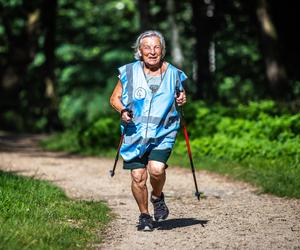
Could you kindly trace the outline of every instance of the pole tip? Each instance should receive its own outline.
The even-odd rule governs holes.
[[[199,192],[195,192],[195,196],[196,196],[199,201],[200,199],[201,193]]]
[[[116,173],[112,170],[109,171],[111,177],[113,177],[115,174]]]

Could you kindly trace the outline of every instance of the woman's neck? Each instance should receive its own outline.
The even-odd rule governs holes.
[[[157,65],[148,65],[144,63],[142,64],[144,65],[143,69],[145,73],[145,74],[150,75],[158,75],[162,73],[163,63],[164,62],[161,62]]]

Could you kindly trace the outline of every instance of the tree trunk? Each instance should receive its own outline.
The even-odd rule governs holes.
[[[12,26],[11,13],[6,13],[4,10],[1,14],[3,25],[5,29],[4,31],[6,36],[7,46],[8,50],[7,51],[6,61],[1,61],[3,68],[1,71],[1,87],[7,90],[13,89],[19,87],[22,83],[27,70],[28,65],[31,63],[35,56],[38,45],[37,35],[40,31],[39,26],[40,17],[40,13],[39,9],[35,9],[30,12],[27,15],[26,25],[25,25],[23,30],[17,35],[12,32],[13,28]]]
[[[58,103],[56,91],[55,66],[55,47],[56,45],[55,40],[56,28],[57,6],[57,0],[44,0],[43,9],[43,27],[45,30],[45,40],[43,49],[45,56],[45,61],[43,71],[43,79],[45,87],[45,95],[47,107],[48,129],[56,129],[60,127],[60,124],[58,116]]]
[[[139,17],[140,21],[140,29],[142,32],[151,28],[150,25],[150,11],[149,13],[150,7],[150,0],[138,0]]]
[[[196,99],[205,99],[211,101],[216,100],[216,89],[214,85],[213,79],[214,65],[214,48],[213,35],[215,31],[215,24],[216,20],[215,15],[215,3],[211,0],[192,0],[193,18],[192,20],[195,30],[196,46],[195,44],[196,68],[196,74],[195,78],[197,84],[195,96]]]
[[[177,66],[180,68],[182,67],[183,63],[183,55],[180,44],[179,39],[179,31],[178,27],[176,23],[175,14],[175,1],[173,0],[167,0],[167,6],[168,18],[169,28],[171,32],[171,40],[170,38],[171,44],[171,52],[172,62]]]
[[[40,10],[38,7],[34,8],[28,6],[28,2],[24,1],[22,5],[22,13],[15,14],[9,9],[1,8],[1,18],[4,29],[5,42],[6,54],[1,60],[0,79],[0,101],[1,112],[11,111],[18,114],[23,117],[24,121],[23,125],[21,126],[24,130],[24,124],[27,124],[29,109],[24,106],[30,105],[30,100],[26,97],[31,96],[32,92],[28,91],[31,94],[27,94],[27,89],[30,89],[31,85],[27,82],[28,67],[35,57],[38,47],[38,38],[40,34]],[[16,32],[14,32],[14,18],[19,15],[24,21],[25,25]],[[14,125],[10,127],[6,129],[14,129]],[[20,96],[22,92],[24,96]]]
[[[269,8],[268,4],[266,0],[258,0],[257,13],[257,17],[260,24],[261,34],[262,34],[261,39],[262,48],[264,56],[266,71],[266,76],[269,83],[269,91],[271,96],[276,99],[281,100],[285,99],[290,98],[292,94],[291,87],[288,81],[285,68],[280,58],[279,52],[278,37],[277,32],[270,15]]]

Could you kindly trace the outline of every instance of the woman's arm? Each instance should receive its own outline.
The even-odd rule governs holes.
[[[121,101],[123,88],[122,89],[122,85],[120,81],[121,80],[119,80],[116,85],[110,98],[110,103],[113,108],[122,115],[121,118],[122,120],[126,122],[130,122],[132,119],[132,117],[130,113],[126,111],[121,114],[121,111],[125,108],[122,103]]]
[[[122,102],[121,103],[122,93],[122,85],[120,81],[121,80],[119,80],[116,85],[110,98],[110,103],[113,108],[118,112],[121,113],[121,112],[124,108]]]

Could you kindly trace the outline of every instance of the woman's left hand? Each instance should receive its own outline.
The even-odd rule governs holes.
[[[185,91],[182,91],[181,93],[180,91],[178,97],[176,94],[175,98],[178,106],[181,106],[185,104],[186,102],[186,96]]]

